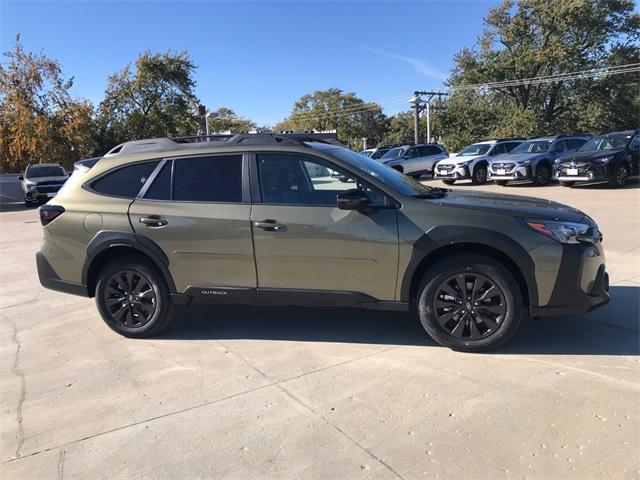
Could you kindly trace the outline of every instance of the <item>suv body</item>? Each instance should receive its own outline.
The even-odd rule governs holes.
[[[573,186],[576,182],[585,183],[599,183],[606,182],[615,187],[624,187],[629,177],[640,174],[640,130],[633,131],[612,132],[593,138],[587,142],[576,152],[564,155],[556,159],[554,166],[554,177],[564,186]]]
[[[416,311],[427,332],[439,343],[462,350],[479,351],[497,346],[513,335],[523,315],[553,315],[585,312],[607,302],[608,283],[600,232],[592,219],[571,207],[529,197],[474,193],[468,194],[425,186],[390,168],[340,146],[277,135],[239,135],[227,141],[182,144],[166,139],[127,143],[116,153],[78,169],[57,196],[39,209],[45,238],[36,257],[40,282],[47,288],[94,298],[106,325],[125,336],[142,337],[155,334],[170,322],[174,305],[192,302],[340,306]]]
[[[489,178],[499,185],[505,185],[510,181],[515,180],[520,181],[529,180],[538,185],[545,185],[552,179],[554,162],[557,157],[576,150],[584,144],[590,137],[577,135],[573,136],[565,135],[551,137],[539,137],[522,142],[508,154],[489,161]]]
[[[68,175],[61,165],[52,163],[47,164],[32,164],[28,165],[23,174],[18,177],[24,196],[24,201],[27,206],[44,201],[55,196],[58,191],[66,181],[68,179]]]
[[[434,166],[438,161],[446,159],[449,155],[443,146],[438,144],[418,144],[416,145],[405,145],[393,148],[386,152],[380,159],[382,163],[410,176],[418,178],[425,174],[429,174],[433,173]]]
[[[450,185],[454,184],[458,180],[471,179],[474,184],[482,184],[486,183],[488,175],[488,162],[495,157],[509,152],[521,143],[522,139],[499,139],[479,142],[468,146],[461,150],[457,155],[453,156],[448,159],[438,162],[434,172],[434,177],[443,180],[443,182]]]

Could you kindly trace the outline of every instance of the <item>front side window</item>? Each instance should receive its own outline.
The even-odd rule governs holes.
[[[235,203],[242,203],[242,155],[223,155],[219,156],[194,157],[174,160],[173,189],[173,201],[206,202]]]
[[[636,151],[640,150],[640,135],[636,135],[632,140],[630,143],[629,147],[631,151]]]
[[[382,157],[382,159],[394,159],[399,157],[402,156],[404,151],[405,151],[404,147],[396,147],[398,148],[393,148],[386,152]]]
[[[257,158],[259,182],[263,203],[270,204],[304,205],[311,206],[328,206],[335,207],[337,203],[337,195],[344,191],[358,188],[366,191],[372,201],[372,205],[384,205],[384,195],[364,185],[350,173],[335,170],[334,167],[304,156],[280,154],[259,154]]]
[[[127,198],[135,198],[151,174],[157,166],[160,161],[147,161],[128,165],[107,173],[91,183],[91,189],[98,193],[111,196]]]
[[[631,139],[631,135],[621,134],[616,135],[606,135],[593,138],[584,144],[579,150],[583,151],[608,150],[625,149],[630,141]]]
[[[560,153],[564,152],[565,148],[565,141],[561,141],[557,143],[556,144],[551,151],[554,153]]]

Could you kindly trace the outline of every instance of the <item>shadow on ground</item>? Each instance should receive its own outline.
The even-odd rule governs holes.
[[[416,344],[431,347],[438,345],[427,337],[418,320],[405,313],[349,309],[286,307],[214,306],[195,305],[177,310],[177,320],[160,337],[166,339],[251,339],[266,340],[404,345]],[[506,345],[494,352],[501,354],[606,355],[639,355],[640,287],[611,287],[612,303],[586,315],[526,319],[515,337]]]

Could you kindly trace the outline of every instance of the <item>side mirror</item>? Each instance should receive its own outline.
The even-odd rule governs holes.
[[[351,189],[340,193],[337,196],[337,207],[342,210],[351,210],[362,211],[367,209],[370,205],[371,201],[364,191],[357,189]]]
[[[23,175],[19,175],[18,178],[19,181],[25,180],[24,179]]]

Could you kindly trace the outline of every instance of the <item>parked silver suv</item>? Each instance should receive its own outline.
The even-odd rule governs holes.
[[[390,150],[381,157],[380,161],[385,164],[393,168],[414,178],[418,178],[425,174],[432,174],[435,166],[439,160],[447,159],[449,155],[443,146],[438,144],[420,144],[416,145],[405,145],[394,148]]]

